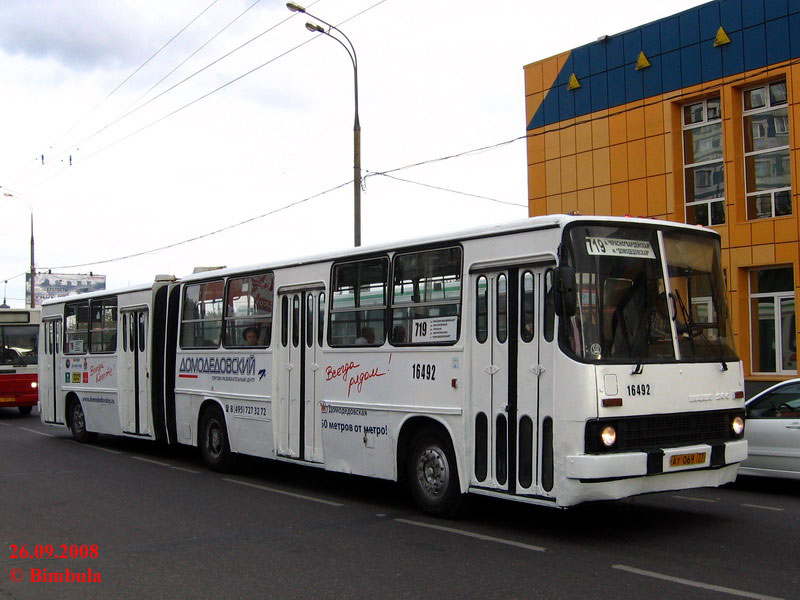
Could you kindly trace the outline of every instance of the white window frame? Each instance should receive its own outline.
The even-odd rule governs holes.
[[[684,132],[692,129],[696,129],[718,123],[722,124],[722,105],[720,95],[681,105],[681,116],[682,128],[681,132],[684,194],[686,194],[686,173],[688,169],[709,165],[714,167],[722,166],[724,180],[724,153],[717,159],[710,160],[693,163],[686,163],[686,144]],[[698,224],[706,226],[714,226],[723,225],[727,220],[725,208],[725,196],[723,191],[723,196],[691,201],[685,200],[685,220],[689,224],[688,212],[690,207],[703,205],[707,205],[707,222]],[[703,104],[703,119],[695,123],[686,124],[685,108],[697,104]],[[723,221],[712,225],[712,203],[722,202],[723,208]],[[708,119],[708,100],[719,101],[719,117]],[[720,134],[720,146],[723,132],[721,127]]]
[[[783,333],[781,323],[781,299],[795,299],[794,289],[786,291],[753,293],[752,288],[752,273],[762,271],[781,268],[793,269],[792,265],[779,265],[774,267],[760,268],[752,268],[748,273],[748,307],[750,334],[750,349],[751,370],[752,374],[775,375],[796,375],[798,370],[783,370]],[[753,338],[753,316],[752,300],[767,298],[773,299],[775,341],[775,371],[757,371],[754,350],[754,346],[756,342]]]
[[[784,80],[778,80],[742,89],[742,127],[744,132],[746,117],[757,115],[763,113],[768,113],[779,107],[790,107],[788,99],[788,82]],[[791,202],[791,186],[751,192],[747,192],[747,158],[782,151],[791,151],[791,142],[784,146],[749,152],[746,151],[745,136],[743,136],[744,167],[745,211],[748,221],[754,221],[766,218],[775,218],[775,194],[788,191]],[[750,217],[748,208],[751,197],[770,196],[770,215],[761,217]],[[775,83],[783,83],[787,88],[787,102],[773,105],[768,88]],[[745,98],[747,93],[758,89],[764,89],[764,106],[748,110],[745,106]],[[785,122],[787,130],[779,133],[789,136],[788,115]],[[754,162],[754,168],[757,168],[757,162]],[[753,136],[756,139],[764,136]],[[794,205],[792,211],[789,215],[794,213]],[[776,118],[776,131],[778,130]],[[788,215],[776,215],[780,216],[790,216]]]

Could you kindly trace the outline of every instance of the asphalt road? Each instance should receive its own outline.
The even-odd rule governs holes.
[[[633,599],[800,598],[800,483],[746,478],[724,488],[665,493],[612,502],[591,503],[563,511],[481,498],[472,500],[459,520],[437,520],[418,513],[402,489],[393,484],[267,461],[248,459],[234,475],[206,471],[194,449],[161,447],[145,442],[102,435],[94,446],[74,443],[65,430],[43,426],[36,415],[21,418],[15,410],[0,408],[0,535],[4,553],[0,558],[0,598],[20,600],[58,598],[426,598],[596,598]],[[47,581],[63,575],[65,579],[87,577],[96,581]]]

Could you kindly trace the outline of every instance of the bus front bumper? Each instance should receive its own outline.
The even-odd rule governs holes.
[[[747,458],[747,440],[743,439],[711,445],[705,444],[655,450],[644,452],[628,452],[601,454],[589,454],[567,455],[566,460],[566,471],[568,479],[576,479],[587,482],[601,480],[609,480],[705,469],[715,469],[738,463]]]

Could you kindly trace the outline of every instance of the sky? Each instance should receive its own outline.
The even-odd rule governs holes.
[[[30,266],[30,220],[33,213],[37,271],[106,274],[108,289],[151,282],[156,274],[187,275],[196,267],[248,265],[347,249],[353,246],[353,66],[344,48],[333,39],[304,27],[310,16],[288,11],[282,0],[1,0],[0,5],[0,224],[4,249],[0,256],[0,279],[11,307],[24,306],[24,274]],[[703,3],[697,0],[631,1],[563,0],[554,3],[531,0],[313,0],[304,5],[309,13],[341,28],[357,52],[362,171],[362,245],[382,244],[528,217],[523,66]]]

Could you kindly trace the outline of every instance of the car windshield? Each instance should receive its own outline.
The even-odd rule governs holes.
[[[655,227],[578,224],[569,229],[566,238],[566,264],[575,270],[577,306],[576,315],[562,321],[560,332],[563,347],[582,359],[597,362],[727,361],[736,359],[725,295],[718,240],[714,236],[669,229],[661,233]]]

